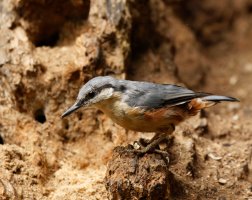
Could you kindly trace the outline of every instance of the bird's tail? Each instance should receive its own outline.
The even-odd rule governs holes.
[[[199,110],[210,107],[218,103],[223,101],[227,101],[234,102],[239,101],[238,99],[231,97],[215,95],[210,95],[212,94],[203,97],[197,98],[196,98],[192,100],[191,101],[188,105],[188,107],[191,113],[191,115],[195,115]]]
[[[231,97],[226,96],[214,95],[211,95],[207,96],[200,98],[205,101],[212,101],[216,102],[227,101],[236,102],[234,101],[239,101],[238,99]]]
[[[203,97],[200,99],[205,103],[205,107],[210,107],[220,102],[225,101],[234,102],[238,102],[239,100],[233,97],[224,96],[216,95],[211,95]]]

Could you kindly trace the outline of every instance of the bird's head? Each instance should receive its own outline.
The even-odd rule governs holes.
[[[83,85],[79,91],[77,99],[75,103],[68,109],[63,113],[62,118],[68,115],[69,115],[78,109],[82,107],[87,107],[94,106],[103,102],[113,97],[117,82],[118,81],[114,78],[109,76],[100,76],[94,78],[90,80],[84,85]]]

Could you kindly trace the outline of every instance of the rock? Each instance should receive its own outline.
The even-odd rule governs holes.
[[[219,178],[218,181],[221,185],[224,185],[228,182],[227,179],[221,178]]]
[[[210,153],[206,155],[208,156],[206,157],[212,158],[210,159],[217,160],[218,161],[222,159],[222,158],[223,157],[219,156],[214,155],[216,154]]]
[[[122,147],[118,147],[114,149],[112,158],[109,163],[108,166],[105,179],[106,188],[109,194],[110,199],[114,200],[125,199],[165,199],[169,197],[168,165],[160,154],[146,154],[143,156],[137,156],[136,154],[126,151],[130,148]]]

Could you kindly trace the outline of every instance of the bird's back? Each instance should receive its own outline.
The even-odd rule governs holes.
[[[146,82],[130,81],[119,81],[120,85],[124,85],[126,86],[125,90],[123,94],[123,100],[130,106],[135,107],[139,107],[147,109],[157,108],[161,108],[165,106],[172,106],[182,104],[188,102],[194,98],[208,96],[208,93],[196,92],[180,86],[169,84],[158,84]]]

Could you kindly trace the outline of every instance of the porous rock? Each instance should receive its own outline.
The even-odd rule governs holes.
[[[128,151],[130,149],[127,147],[116,147],[113,152],[113,156],[108,165],[105,180],[106,188],[109,193],[110,199],[116,200],[121,199],[162,199],[166,199],[169,197],[168,166],[166,161],[161,155],[153,153],[140,156]]]

